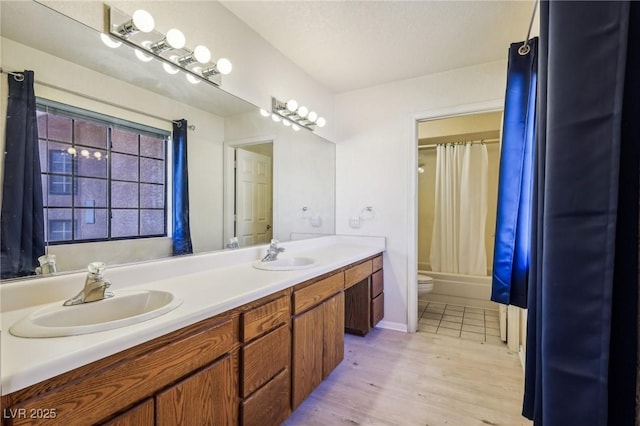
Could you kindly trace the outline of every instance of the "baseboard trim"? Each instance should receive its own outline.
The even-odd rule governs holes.
[[[392,322],[383,320],[382,320],[375,326],[381,328],[395,331],[408,332],[408,328],[407,324],[403,323]]]

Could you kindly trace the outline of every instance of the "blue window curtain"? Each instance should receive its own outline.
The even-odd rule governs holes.
[[[8,75],[8,96],[3,188],[0,221],[1,256],[0,261],[2,278],[8,278],[33,275],[38,264],[38,257],[45,254],[43,201],[34,86],[34,74],[31,70]]]
[[[187,162],[187,120],[182,119],[174,121],[173,126],[172,152],[173,158],[173,255],[178,255],[189,254],[193,252],[190,230],[189,217],[188,163]]]
[[[504,304],[510,304],[525,308],[527,304],[527,295],[530,254],[531,210],[531,198],[533,171],[533,155],[535,144],[536,100],[537,78],[537,56],[538,38],[527,41],[528,52],[521,55],[522,42],[511,44],[509,51],[509,61],[508,66],[498,190],[498,199],[492,282],[492,300]]]
[[[529,286],[525,380],[524,415],[533,420],[535,425],[636,425],[636,387],[638,348],[638,230],[640,115],[640,4],[635,2],[543,1],[541,5],[538,110],[538,134],[533,198],[532,265]]]

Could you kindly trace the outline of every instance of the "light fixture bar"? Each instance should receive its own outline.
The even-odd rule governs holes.
[[[272,97],[272,113],[284,119],[293,124],[307,129],[313,132],[318,127],[322,127],[326,124],[326,120],[322,117],[318,117],[316,113],[311,114],[305,106],[299,106],[297,102],[292,99],[287,102],[284,102]],[[297,130],[295,126],[293,128]]]

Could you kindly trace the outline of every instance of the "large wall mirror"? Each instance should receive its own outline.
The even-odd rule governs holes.
[[[189,199],[189,212],[193,252],[200,253],[224,249],[231,237],[237,237],[240,247],[267,242],[271,238],[285,241],[335,233],[335,145],[304,129],[296,132],[262,115],[257,107],[204,81],[193,84],[182,73],[168,74],[158,60],[140,61],[132,47],[123,44],[116,48],[108,47],[96,31],[38,3],[19,1],[1,1],[1,14],[2,118],[0,146],[4,147],[8,71],[34,70],[35,95],[41,107],[38,120],[45,206],[46,254],[55,254],[57,272],[81,270],[90,262],[98,260],[113,265],[163,258],[172,255],[171,225],[172,181],[171,152],[173,120],[187,119]],[[90,135],[101,143],[73,142],[82,135]],[[166,165],[159,172],[144,167],[162,162]],[[4,157],[0,161],[0,175],[4,175]],[[162,199],[169,212],[162,214]]]

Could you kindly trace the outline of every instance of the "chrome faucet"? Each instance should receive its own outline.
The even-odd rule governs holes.
[[[276,239],[272,239],[266,255],[265,256],[261,261],[264,262],[276,261],[278,254],[285,251],[285,248],[279,247],[276,245],[280,242]]]
[[[65,301],[63,305],[65,306],[69,306],[91,302],[105,299],[113,296],[113,293],[104,291],[111,285],[111,282],[103,278],[103,273],[106,267],[105,263],[99,262],[93,262],[88,265],[88,272],[83,289],[74,297]]]

